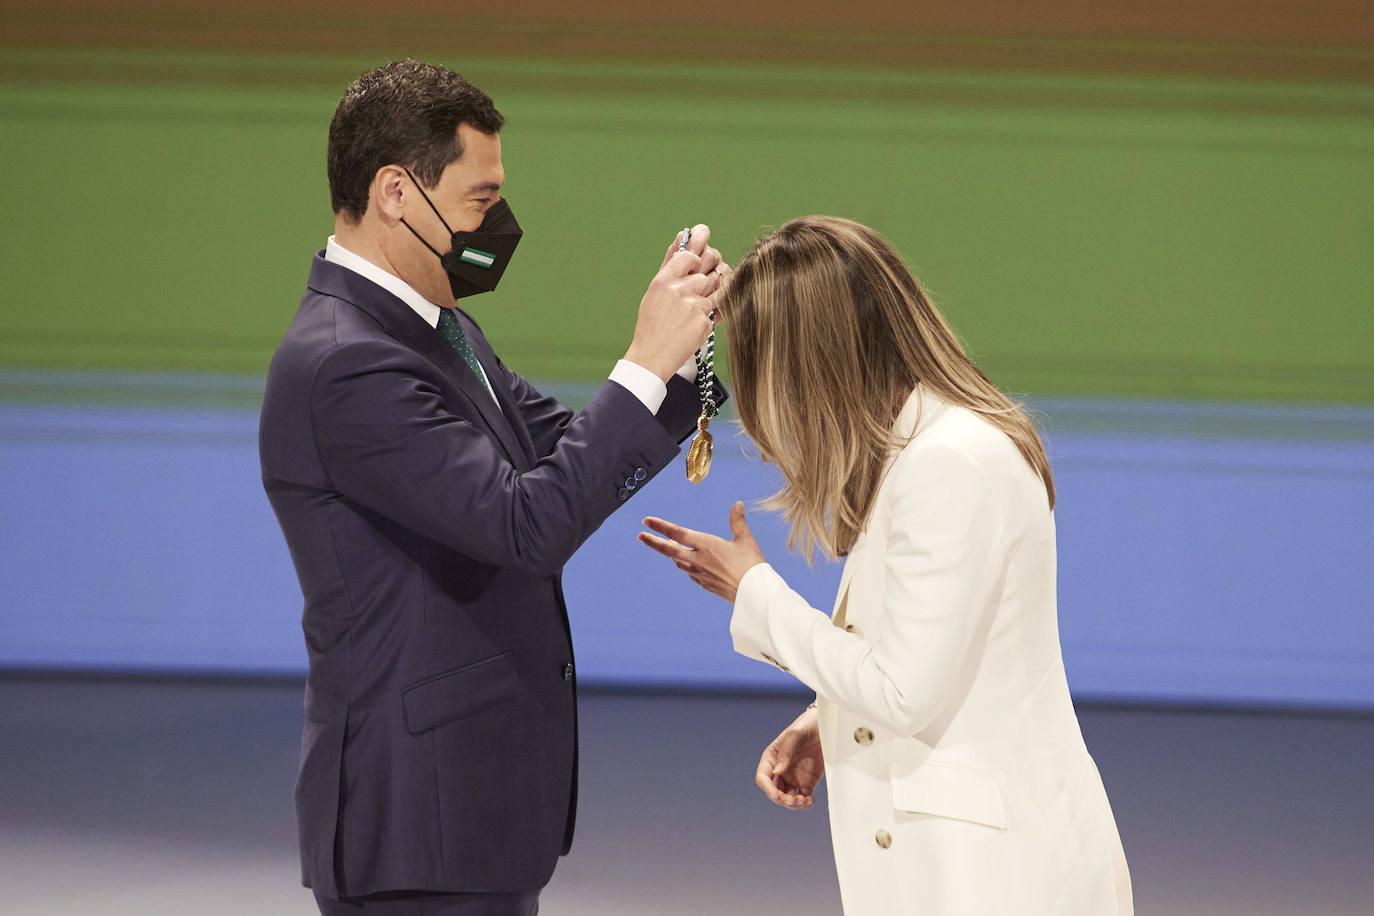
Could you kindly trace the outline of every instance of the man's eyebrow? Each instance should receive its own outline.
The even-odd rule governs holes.
[[[469,187],[469,193],[490,192],[495,192],[500,190],[502,184],[492,181],[488,181],[475,184]]]

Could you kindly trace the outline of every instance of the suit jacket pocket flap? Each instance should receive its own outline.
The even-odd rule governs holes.
[[[995,779],[987,774],[958,765],[937,762],[898,759],[891,762],[890,771],[894,807],[902,811],[957,819],[985,825],[1001,830],[1006,829],[1006,819],[1001,788]]]
[[[443,724],[469,716],[514,697],[517,682],[513,652],[505,653],[429,677],[404,689],[402,695],[405,726],[412,735],[417,735]]]

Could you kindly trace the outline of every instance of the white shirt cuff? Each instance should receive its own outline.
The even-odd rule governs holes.
[[[697,376],[697,367],[695,354],[693,355],[677,370],[676,374],[691,383],[695,383]]]
[[[667,385],[652,372],[635,363],[622,359],[616,363],[609,376],[609,380],[616,382],[629,391],[655,416],[667,395]]]

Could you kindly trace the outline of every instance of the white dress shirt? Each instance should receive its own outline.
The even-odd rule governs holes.
[[[325,259],[353,271],[376,284],[399,298],[432,327],[437,327],[441,307],[433,303],[400,278],[340,245],[331,234],[325,248]],[[625,388],[637,398],[651,413],[656,414],[667,394],[666,384],[651,371],[631,361],[620,359],[607,378]],[[696,363],[690,358],[676,373],[691,383],[696,380]],[[494,392],[483,367],[479,366],[488,390],[495,400]]]

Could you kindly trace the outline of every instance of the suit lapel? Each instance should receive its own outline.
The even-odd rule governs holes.
[[[463,359],[441,335],[399,298],[353,271],[328,261],[319,252],[313,263],[309,286],[319,292],[345,300],[370,315],[388,335],[423,355],[444,372],[472,404],[475,412],[505,452],[512,463],[524,471],[532,466],[529,449],[523,448],[507,418],[497,406],[481,381]],[[486,366],[495,366],[494,355],[483,339],[479,359]],[[470,320],[463,320],[464,332],[471,334],[475,329]],[[500,393],[506,386],[493,377],[493,389]],[[504,407],[511,401],[507,392]],[[467,317],[460,312],[460,320]]]
[[[489,429],[500,443],[512,462],[523,470],[527,470],[530,464],[527,453],[522,447],[503,409],[506,405],[498,406],[482,381],[472,370],[465,361],[435,330],[432,335],[438,344],[432,357],[457,384],[462,393],[466,396]],[[494,392],[505,386],[499,384],[493,373],[487,373]],[[493,365],[490,361],[482,359],[480,352],[478,357],[484,368]]]
[[[504,424],[525,457],[525,469],[532,467],[537,462],[532,441],[518,412],[518,408],[503,373],[499,371],[500,363],[485,337],[467,313],[461,309],[455,309],[459,322],[472,345],[479,362],[485,370],[493,391],[500,405],[496,422]],[[463,365],[469,378],[486,399],[486,406],[492,406],[491,398],[464,362]]]

